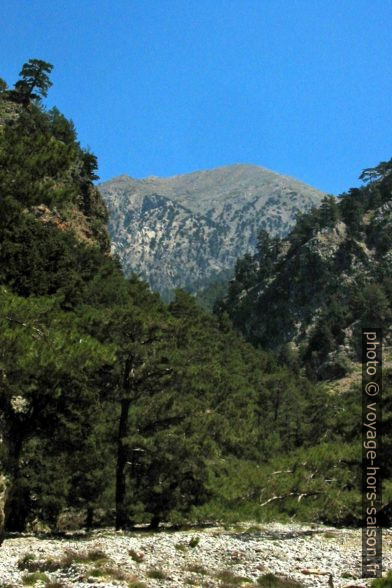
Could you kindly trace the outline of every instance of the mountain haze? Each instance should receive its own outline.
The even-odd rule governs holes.
[[[320,203],[323,193],[301,182],[254,165],[237,164],[166,178],[150,177],[138,180],[125,175],[119,176],[100,185],[100,189],[110,213],[109,229],[113,243],[113,250],[119,255],[124,271],[140,273],[154,289],[167,296],[176,286],[197,290],[220,272],[233,268],[238,257],[249,251],[254,252],[258,231],[263,227],[272,235],[282,236],[288,233],[298,212]]]

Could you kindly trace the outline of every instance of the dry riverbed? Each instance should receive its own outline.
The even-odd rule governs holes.
[[[266,525],[244,526],[227,529],[212,527],[194,530],[126,533],[104,530],[61,538],[27,535],[7,537],[0,550],[0,588],[31,586],[53,588],[77,587],[81,588],[126,586],[131,588],[180,587],[192,586],[229,588],[233,586],[258,586],[290,588],[295,586],[328,587],[367,586],[366,582],[361,579],[361,531],[357,530],[275,523]],[[384,570],[392,570],[392,529],[383,532]]]

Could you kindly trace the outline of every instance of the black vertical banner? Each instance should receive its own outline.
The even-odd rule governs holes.
[[[362,330],[362,578],[380,578],[382,574],[382,530],[380,524],[380,519],[382,503],[382,328],[368,328]]]

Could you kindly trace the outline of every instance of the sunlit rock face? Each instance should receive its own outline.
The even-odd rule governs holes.
[[[152,288],[165,296],[177,286],[197,290],[222,271],[233,267],[238,257],[249,251],[254,252],[259,230],[264,228],[273,235],[285,235],[290,229],[298,212],[320,203],[323,193],[297,180],[283,176],[258,166],[239,164],[167,178],[151,177],[139,180],[123,175],[101,184],[100,189],[110,213],[109,231],[113,242],[113,251],[118,254],[124,269],[127,273],[136,272],[148,281]]]

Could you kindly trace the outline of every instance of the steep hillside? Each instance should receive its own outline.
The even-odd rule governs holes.
[[[123,175],[100,185],[100,189],[110,212],[109,228],[114,250],[119,256],[125,273],[138,272],[147,280],[152,288],[167,296],[173,288],[182,287],[194,290],[204,286],[210,278],[225,270],[232,269],[237,258],[248,251],[254,251],[259,230],[264,227],[271,235],[285,236],[292,226],[297,212],[303,211],[320,202],[324,194],[300,182],[253,165],[232,165],[211,170],[165,178],[150,177],[139,181]]]
[[[80,146],[73,123],[64,117],[57,108],[44,112],[37,101],[24,106],[16,99],[14,92],[3,89],[0,93],[0,134],[2,151],[0,155],[2,170],[0,181],[0,193],[5,202],[8,197],[16,197],[24,207],[24,214],[35,217],[44,223],[74,234],[79,241],[91,246],[97,246],[104,252],[109,253],[110,246],[107,228],[108,213],[104,202],[97,188],[93,185],[92,180],[99,178],[95,174],[97,164],[95,156]]]
[[[227,310],[236,325],[252,342],[271,349],[281,349],[290,342],[292,354],[296,348],[306,363],[311,374],[323,378],[340,377],[349,369],[349,360],[358,357],[361,327],[383,327],[386,342],[390,341],[392,321],[392,166],[391,161],[382,164],[373,170],[366,170],[362,176],[367,184],[361,189],[353,189],[337,201],[331,197],[324,199],[320,208],[303,215],[285,240],[271,239],[266,233],[260,239],[257,253],[253,256],[246,256],[237,262],[235,277],[231,282],[227,296],[217,305],[218,311]]]
[[[255,349],[232,329],[201,309],[193,297],[179,290],[170,305],[165,305],[140,279],[125,279],[117,259],[108,255],[107,246],[98,238],[106,212],[93,185],[97,163],[93,154],[80,148],[73,125],[57,109],[46,110],[41,101],[50,85],[51,64],[33,58],[22,67],[21,78],[9,92],[0,79],[0,107],[4,105],[0,138],[0,544],[5,532],[65,528],[61,522],[72,511],[86,527],[103,523],[125,529],[142,522],[156,528],[161,521],[217,520],[223,510],[229,513],[235,509],[221,493],[222,484],[213,482],[223,475],[234,476],[241,463],[251,479],[261,463],[306,444],[317,443],[324,428],[325,410],[318,420],[317,430],[309,420],[318,393],[304,377],[280,366],[273,355]],[[239,489],[242,497],[233,496],[237,505],[261,493]],[[29,571],[38,572],[41,564],[28,560]],[[250,512],[262,508],[256,501]]]
[[[360,520],[361,467],[358,390],[350,386],[336,403],[326,386],[310,382],[294,361],[281,362],[275,354],[255,348],[237,334],[227,319],[203,311],[192,296],[180,290],[168,306],[138,278],[125,279],[118,262],[98,235],[104,225],[105,209],[93,185],[97,163],[95,156],[79,146],[73,124],[55,109],[47,111],[41,101],[50,85],[51,64],[33,58],[22,66],[21,78],[9,92],[0,79],[0,106],[5,105],[0,136],[0,542],[13,540],[6,533],[57,531],[105,525],[128,530],[143,523],[156,530],[160,523],[254,520],[263,522],[275,517],[338,524],[357,524]],[[312,238],[328,226],[345,239],[350,232],[374,254],[377,264],[390,250],[390,224],[384,210],[390,199],[387,168],[371,190],[359,192],[359,209],[356,198],[347,198],[343,209],[331,198],[319,210],[304,216],[288,240],[270,237],[266,231],[258,236],[258,259],[248,255],[235,269],[239,302],[264,280],[266,290],[279,273],[277,264],[295,258]],[[48,586],[63,581],[51,573],[67,568],[75,578],[74,562],[88,562],[82,557],[49,561],[22,552],[12,559],[25,585],[41,580]],[[380,510],[387,525],[392,501],[390,436],[392,373],[384,369],[384,477],[386,481]],[[388,265],[380,262],[374,270],[386,271],[381,290],[374,290],[370,309],[379,316],[389,313]],[[86,559],[105,567],[94,568],[94,579],[112,576],[112,563],[97,550]],[[291,307],[283,306],[285,291],[277,289],[263,316],[275,310],[290,317]],[[301,260],[285,276],[293,293],[301,278]],[[299,292],[317,294],[310,278]],[[129,576],[114,574],[117,580],[129,585]],[[341,328],[353,322],[338,315]],[[293,297],[293,311],[299,312],[300,301]],[[341,263],[348,268],[351,248]],[[336,321],[327,327],[335,334]]]

